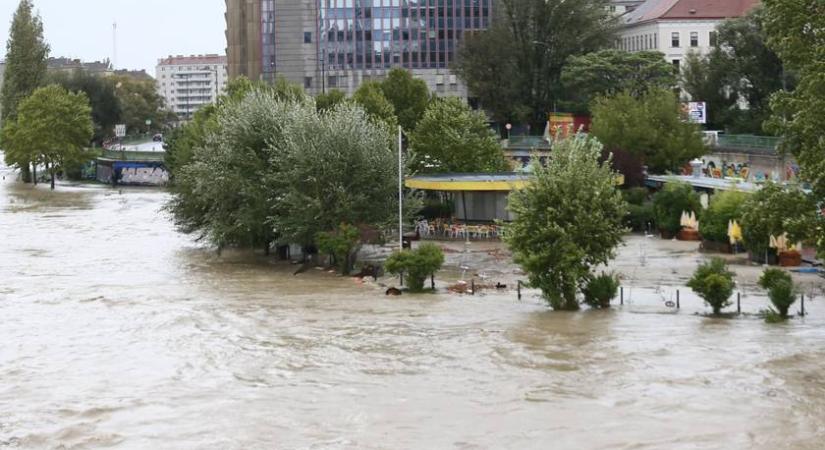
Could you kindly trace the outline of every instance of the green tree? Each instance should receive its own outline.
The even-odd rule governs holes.
[[[761,258],[768,252],[772,252],[769,246],[771,236],[779,236],[786,232],[792,242],[806,241],[811,238],[813,224],[818,222],[816,203],[810,195],[806,194],[795,186],[786,187],[773,183],[767,183],[760,190],[750,195],[742,207],[742,219],[741,223],[745,247],[750,251],[755,258]]]
[[[395,114],[395,110],[393,105],[384,95],[381,83],[375,82],[363,82],[353,95],[354,102],[363,108],[370,118],[385,123],[390,130],[394,132],[398,125],[398,119]]]
[[[113,84],[102,77],[91,74],[83,70],[76,70],[70,73],[62,71],[51,73],[47,76],[50,83],[61,85],[70,92],[83,92],[88,96],[92,111],[92,115],[94,126],[94,134],[93,139],[98,145],[108,138],[114,135],[114,128],[116,124],[120,123],[122,114],[120,103]]]
[[[84,93],[70,93],[58,85],[51,85],[36,90],[18,105],[16,118],[5,123],[2,142],[10,157],[18,157],[36,164],[43,164],[51,177],[51,189],[54,190],[56,174],[66,168],[67,164],[79,161],[88,156],[84,150],[93,135],[93,127],[88,99]]]
[[[578,310],[577,292],[591,276],[591,272],[597,265],[606,263],[612,258],[624,232],[623,221],[628,208],[616,186],[616,173],[611,169],[609,160],[601,162],[602,146],[595,139],[578,135],[556,143],[551,160],[547,166],[534,165],[535,179],[525,189],[511,193],[509,208],[516,218],[509,227],[506,241],[513,253],[515,261],[523,267],[532,286],[540,288],[553,309]]]
[[[273,148],[270,163],[279,170],[269,177],[274,188],[272,209],[278,213],[270,216],[270,221],[284,243],[315,244],[318,233],[335,229],[341,223],[363,226],[380,227],[389,223],[397,218],[397,177],[398,163],[396,151],[389,146],[391,139],[385,127],[370,120],[362,109],[354,105],[343,104],[332,110],[318,113],[313,111],[296,111],[286,139],[269,141]]]
[[[387,260],[385,264],[385,268],[388,273],[399,275],[403,274],[407,276],[408,286],[410,292],[423,292],[427,277],[432,275],[440,269],[444,262],[444,255],[441,249],[437,245],[430,243],[426,243],[413,250],[405,250],[393,253]]]
[[[315,97],[316,107],[319,111],[323,111],[328,110],[347,100],[346,95],[343,91],[337,89],[333,89],[327,92],[319,94]]]
[[[351,271],[351,264],[353,253],[357,248],[360,237],[359,230],[354,226],[342,223],[335,231],[317,233],[316,240],[319,251],[331,255],[344,276],[348,275]]]
[[[693,212],[697,214],[701,214],[701,205],[699,197],[690,184],[681,182],[670,182],[665,185],[663,189],[654,195],[653,202],[653,210],[656,223],[659,229],[674,234],[681,230],[681,215],[685,212]]]
[[[501,122],[509,121],[528,122],[538,129],[543,129],[547,119],[546,114],[566,99],[568,94],[560,81],[562,71],[571,56],[586,54],[612,45],[616,22],[608,10],[607,0],[501,0],[496,2],[491,28],[487,31],[468,35],[461,48],[454,68],[466,83],[470,92],[491,114],[494,120]]]
[[[409,71],[397,68],[391,70],[386,78],[381,84],[382,90],[386,99],[392,104],[399,123],[406,132],[413,131],[423,116],[430,101],[430,93],[429,89],[424,81],[413,77]]]
[[[776,309],[779,316],[783,319],[787,318],[789,308],[796,302],[797,290],[790,275],[786,271],[776,268],[768,268],[762,274],[758,282],[759,286],[768,291],[769,298]]]
[[[191,162],[196,149],[205,145],[208,137],[219,130],[217,116],[219,107],[213,104],[202,106],[194,115],[192,120],[173,129],[164,137],[165,143],[164,163],[173,183],[180,170]]]
[[[507,170],[509,167],[495,133],[491,130],[483,113],[471,110],[462,100],[454,97],[434,101],[430,104],[418,126],[410,136],[410,142],[417,159],[413,169],[423,172],[494,172]]]
[[[793,77],[789,76],[777,54],[768,47],[768,38],[764,28],[765,14],[763,8],[756,8],[745,16],[727,20],[717,28],[717,43],[706,57],[692,55],[687,61],[684,87],[693,99],[707,102],[711,124],[714,128],[736,133],[762,134],[764,123],[770,115],[770,99],[772,94],[793,85]],[[748,107],[739,107],[742,102]]]
[[[769,44],[786,64],[788,68],[797,74],[798,84],[792,93],[780,92],[775,94],[771,104],[774,112],[768,126],[770,130],[784,137],[782,149],[794,156],[801,168],[801,178],[810,183],[815,199],[825,198],[825,150],[825,142],[822,138],[822,131],[825,127],[825,48],[825,4],[817,0],[780,1],[774,0],[765,0],[765,25],[769,38]],[[817,247],[821,255],[825,254],[825,225],[820,221],[816,228]]]
[[[164,100],[157,91],[155,80],[141,80],[126,76],[114,76],[109,79],[113,85],[122,110],[122,123],[126,124],[128,134],[150,133],[162,130],[174,120],[174,115],[164,108]],[[151,121],[150,125],[146,125],[147,120]]]
[[[652,90],[638,98],[626,92],[610,97],[603,97],[596,100],[592,109],[593,117],[591,133],[601,141],[606,148],[624,150],[641,159],[652,173],[677,172],[689,161],[705,154],[707,150],[705,146],[698,126],[687,121],[676,96],[668,90]]]
[[[707,57],[695,52],[689,52],[685,60],[681,73],[682,87],[689,94],[691,99],[706,102],[707,108],[707,128],[713,130],[725,130],[730,129],[732,124],[738,121],[740,112],[738,107],[739,99],[738,91],[731,89],[731,75],[734,71],[730,66],[730,62],[725,59],[714,57]],[[719,52],[718,48],[711,51],[713,55]]]
[[[723,258],[714,258],[713,259],[699,266],[687,284],[698,295],[703,298],[708,305],[712,307],[714,315],[719,315],[722,309],[730,305],[730,298],[733,292],[735,286],[734,279],[734,273],[728,270],[727,266]]]
[[[561,82],[572,100],[568,109],[584,112],[588,110],[591,103],[595,98],[625,92],[637,97],[642,95],[652,88],[671,89],[677,84],[676,75],[672,65],[667,62],[662,52],[654,51],[628,52],[614,49],[609,49],[578,56],[570,57],[561,74]]]
[[[716,242],[729,242],[728,229],[729,223],[734,220],[741,222],[742,215],[744,211],[744,204],[749,196],[743,192],[734,190],[720,192],[712,196],[708,209],[702,214],[701,229],[701,233],[704,239]]]
[[[204,137],[197,136],[198,130],[193,128],[194,137],[204,141],[192,143],[192,147],[176,147],[180,150],[186,148],[193,148],[192,156],[173,172],[175,179],[172,189],[174,195],[168,207],[180,231],[196,234],[198,239],[205,239],[220,250],[226,247],[261,248],[267,255],[277,235],[269,219],[275,213],[272,207],[273,197],[280,195],[268,181],[273,178],[269,175],[279,169],[272,163],[274,150],[269,144],[274,141],[284,141],[286,130],[297,115],[314,113],[315,107],[307,102],[294,99],[281,99],[271,90],[254,88],[240,100],[224,103],[216,114],[214,125],[203,124]]]
[[[0,119],[7,121],[13,121],[16,117],[19,103],[34,92],[36,88],[43,84],[46,76],[46,62],[49,52],[49,47],[43,36],[43,25],[40,16],[33,14],[33,5],[31,0],[21,0],[12,20],[9,38],[6,44],[5,69],[2,90],[0,94]],[[24,181],[29,181],[30,175],[30,160],[18,160],[6,155],[6,164],[20,168]]]

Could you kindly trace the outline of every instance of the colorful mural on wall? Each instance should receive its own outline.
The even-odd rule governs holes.
[[[770,180],[775,182],[792,181],[797,180],[799,176],[799,166],[794,163],[787,163],[784,168],[777,171],[760,168],[753,168],[749,163],[745,162],[740,163],[714,160],[705,160],[702,169],[703,175],[710,178],[723,179],[728,178],[739,179],[750,182],[762,182]],[[692,174],[692,167],[687,163],[682,169],[682,175],[688,175]]]

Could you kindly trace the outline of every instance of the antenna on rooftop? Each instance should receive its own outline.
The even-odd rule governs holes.
[[[116,21],[114,21],[112,26],[113,30],[113,49],[112,66],[113,70],[117,70],[117,25]]]

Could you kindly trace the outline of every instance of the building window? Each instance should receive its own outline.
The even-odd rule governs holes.
[[[698,47],[699,45],[699,33],[697,32],[691,32],[690,35],[690,46],[693,47]]]
[[[674,49],[680,47],[680,33],[678,32],[673,32],[672,35],[672,41],[671,45]]]
[[[305,77],[304,80],[304,85],[305,89],[310,89],[312,86],[312,82],[313,78],[311,77]]]
[[[674,66],[675,71],[679,72],[680,68],[680,60],[678,59],[673,59],[672,62],[673,68]]]
[[[716,47],[718,42],[718,33],[715,31],[711,31],[709,34],[709,43],[711,47]]]
[[[307,44],[312,43],[312,33],[310,32],[304,32],[304,43]]]

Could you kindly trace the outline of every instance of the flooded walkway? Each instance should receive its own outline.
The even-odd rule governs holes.
[[[7,177],[0,189],[0,448],[170,448],[181,449],[362,448],[663,449],[818,449],[825,440],[825,308],[820,301],[809,305],[811,316],[782,325],[767,325],[754,318],[719,320],[688,314],[650,314],[632,309],[553,314],[535,300],[518,303],[512,295],[386,297],[377,289],[317,271],[294,277],[291,269],[243,253],[220,257],[175,232],[161,209],[168,196],[160,191],[65,187],[54,193],[15,184]]]

